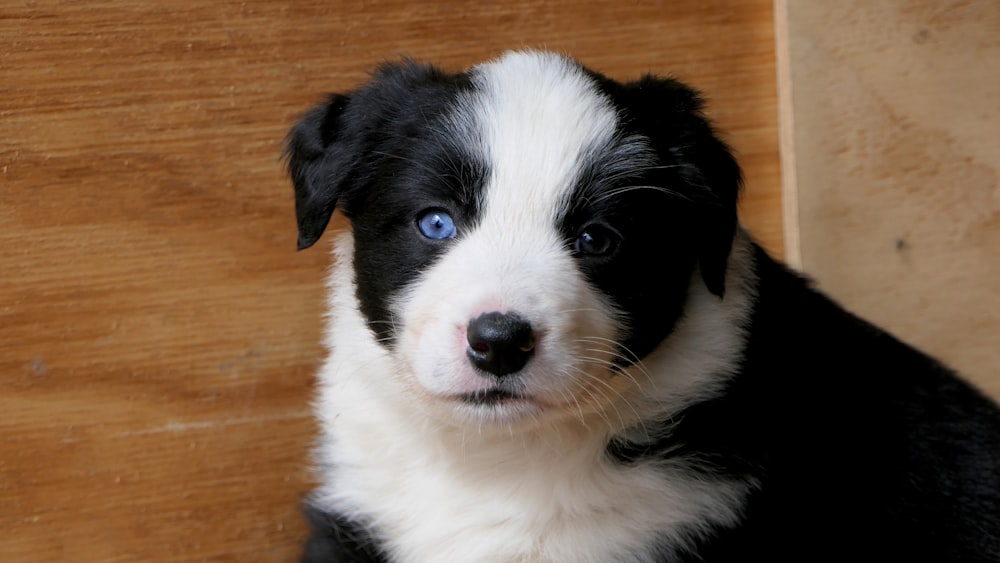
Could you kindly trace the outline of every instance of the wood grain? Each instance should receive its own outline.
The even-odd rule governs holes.
[[[789,225],[790,240],[799,239],[801,265],[824,288],[849,307],[950,363],[993,395],[1000,399],[1000,295],[996,290],[1000,274],[1000,4],[991,0],[942,2],[934,0],[913,0],[890,2],[798,0],[779,2],[779,20],[787,19],[787,38],[781,41],[788,56],[789,108],[781,114],[794,116],[785,163],[795,162],[785,179],[793,186],[787,201],[796,200],[797,223]]]
[[[568,0],[468,4],[449,1],[278,2],[182,1],[7,2],[0,10],[0,510],[0,561],[294,561],[304,532],[297,501],[308,488],[307,450],[314,431],[307,405],[320,350],[322,281],[328,258],[321,249],[296,254],[291,192],[280,161],[282,139],[297,115],[326,92],[357,86],[374,63],[406,54],[458,69],[518,46],[546,47],[569,53],[617,78],[632,78],[643,72],[672,73],[702,88],[713,102],[712,114],[740,154],[748,177],[744,220],[770,248],[782,248],[771,2],[734,0],[617,3]]]

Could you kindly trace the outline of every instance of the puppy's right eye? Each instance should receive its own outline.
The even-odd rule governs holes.
[[[457,229],[453,219],[447,212],[436,209],[433,209],[422,212],[417,219],[417,226],[422,235],[429,239],[438,240],[453,238],[456,236]]]
[[[591,224],[581,231],[574,244],[574,249],[578,255],[596,257],[609,256],[617,250],[620,242],[620,235],[608,227],[598,224]]]

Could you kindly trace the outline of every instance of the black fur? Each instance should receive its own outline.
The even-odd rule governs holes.
[[[619,438],[608,445],[608,455],[623,465],[657,457],[680,456],[700,461],[706,479],[733,477],[756,483],[738,527],[717,530],[676,559],[688,561],[1000,561],[1000,413],[995,404],[933,359],[850,314],[754,246],[758,293],[748,325],[750,337],[739,370],[720,397],[697,404],[678,416],[661,422],[660,440],[638,443]],[[478,195],[490,170],[442,121],[459,96],[475,92],[468,74],[452,75],[409,62],[382,67],[368,86],[348,95],[333,95],[292,130],[287,151],[296,197],[300,249],[317,242],[337,206],[352,220],[356,242],[355,269],[360,307],[375,335],[389,347],[394,336],[387,311],[390,299],[448,247],[413,235],[417,213],[433,206],[452,211],[460,233],[475,226],[480,212]],[[622,344],[637,361],[661,344],[683,313],[688,284],[696,268],[709,291],[723,299],[741,175],[732,154],[704,118],[698,94],[677,81],[649,77],[624,85],[590,72],[623,117],[615,143],[587,162],[576,200],[587,203],[568,210],[560,226],[570,249],[583,228],[598,223],[623,242],[610,254],[580,258],[580,269],[628,315],[629,331]],[[354,521],[309,510],[313,533],[303,561],[383,561],[376,536]],[[598,195],[629,185],[654,185],[664,190],[636,190],[603,201]],[[607,156],[629,151],[629,138],[646,137],[650,144],[615,161]],[[632,167],[626,174],[615,168],[623,163]]]
[[[617,135],[623,145],[636,135],[648,140],[650,154],[635,155],[625,161],[633,167],[627,174],[610,164],[606,155],[596,155],[589,161],[575,201],[587,203],[571,211],[564,224],[568,239],[575,237],[580,227],[594,221],[614,226],[626,243],[609,260],[581,261],[581,270],[628,315],[628,333],[622,337],[622,357],[640,360],[659,345],[681,315],[692,272],[697,267],[708,290],[721,297],[724,293],[725,271],[736,226],[736,208],[742,180],[740,170],[727,145],[716,136],[702,112],[703,103],[697,92],[676,80],[648,77],[623,85],[593,72],[589,73],[619,110],[622,122]],[[652,186],[660,189],[634,189],[609,198],[602,195],[631,186]],[[651,257],[668,268],[651,268]],[[607,153],[614,154],[619,147],[607,147]]]
[[[466,146],[472,141],[459,137],[444,124],[460,94],[474,92],[475,86],[467,74],[446,74],[434,68],[409,61],[381,66],[368,86],[347,95],[333,94],[290,131],[287,154],[295,188],[300,250],[317,242],[337,206],[351,219],[356,241],[355,268],[360,306],[378,340],[390,346],[395,338],[387,303],[446,248],[446,244],[412,236],[417,213],[436,206],[453,212],[460,233],[478,222],[480,195],[490,167]],[[622,340],[621,356],[628,363],[642,358],[662,341],[680,316],[691,273],[697,265],[708,289],[722,297],[725,269],[736,224],[736,207],[742,174],[726,145],[716,136],[701,111],[704,104],[696,91],[674,80],[649,77],[623,85],[595,73],[589,73],[622,111],[623,124],[615,139],[620,143],[592,156],[581,175],[577,201],[589,203],[570,209],[561,226],[569,247],[587,224],[607,224],[627,242],[613,256],[581,260],[581,270],[628,315],[628,332]],[[665,191],[636,190],[603,199],[600,195],[635,184],[659,187]],[[672,266],[668,269],[650,269],[646,257],[653,254]],[[629,147],[629,141],[639,135],[652,142],[640,152]]]
[[[442,123],[459,94],[472,88],[467,75],[448,75],[428,66],[408,62],[384,65],[376,72],[370,85],[349,95],[331,95],[328,102],[315,108],[290,132],[286,154],[295,188],[300,250],[316,243],[337,206],[352,222],[357,243],[354,268],[358,276],[358,299],[372,329],[380,340],[390,346],[393,340],[392,326],[387,302],[445,248],[441,242],[413,236],[418,212],[435,207],[457,210],[460,230],[473,226],[479,213],[477,192],[488,172],[486,164],[476,159]]]
[[[378,546],[375,536],[363,526],[344,517],[323,512],[307,502],[305,506],[305,515],[311,529],[311,534],[305,546],[301,559],[302,563],[380,563],[387,561]]]
[[[703,460],[708,472],[758,480],[739,528],[719,531],[688,555],[691,561],[924,561],[947,562],[1000,561],[1000,417],[996,405],[936,361],[847,312],[757,248],[756,261],[760,292],[752,315],[750,338],[741,370],[720,398],[696,405],[683,414],[660,443],[613,443],[608,452],[625,464],[646,456],[694,456]]]

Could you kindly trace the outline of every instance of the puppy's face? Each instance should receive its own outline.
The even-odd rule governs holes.
[[[534,423],[555,417],[600,415],[618,411],[629,395],[649,382],[639,363],[670,334],[681,315],[691,282],[702,283],[721,299],[727,258],[734,231],[739,172],[731,156],[701,116],[697,94],[675,81],[649,78],[623,86],[563,58],[542,53],[514,53],[456,76],[410,63],[383,67],[366,87],[317,108],[292,130],[289,151],[302,248],[317,241],[336,206],[352,220],[357,306],[378,345],[388,350],[396,365],[394,376],[418,400],[465,420]]]

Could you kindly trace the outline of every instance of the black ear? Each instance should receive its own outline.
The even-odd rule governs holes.
[[[346,95],[334,94],[324,103],[310,111],[289,133],[285,153],[295,192],[295,205],[299,232],[298,249],[309,248],[320,238],[337,205],[350,217],[352,207],[372,184],[383,154],[394,151],[407,142],[407,132],[413,124],[434,114],[443,97],[459,90],[468,80],[460,76],[445,75],[432,66],[405,59],[397,63],[384,63],[378,67],[367,84]]]
[[[677,173],[671,181],[679,181],[683,185],[673,187],[684,192],[693,207],[690,214],[700,272],[706,286],[710,292],[720,297],[724,295],[727,264],[737,226],[737,204],[742,185],[742,173],[729,147],[719,137],[703,113],[704,102],[697,91],[674,79],[647,76],[624,87],[626,107],[633,123],[648,136],[666,168]]]
[[[298,227],[298,249],[304,249],[313,245],[321,236],[329,222],[345,182],[354,164],[345,155],[329,149],[339,139],[342,131],[342,117],[350,101],[349,96],[334,94],[324,103],[311,110],[301,121],[292,128],[288,136],[285,154],[295,193],[295,205]]]
[[[697,253],[701,275],[710,292],[720,297],[724,296],[727,265],[738,223],[737,206],[742,184],[742,173],[731,150],[715,133],[707,122],[700,118],[700,124],[695,129],[691,144],[680,149],[681,157],[695,165],[682,173],[689,175],[688,182],[705,190],[696,193],[704,197],[696,200],[696,211]]]

